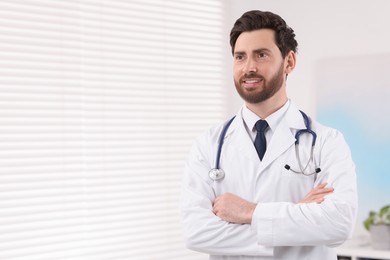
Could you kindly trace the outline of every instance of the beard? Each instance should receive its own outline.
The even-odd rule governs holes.
[[[283,67],[283,62],[275,75],[267,82],[264,77],[255,73],[250,73],[240,77],[238,81],[234,79],[235,86],[237,91],[243,100],[245,100],[247,103],[254,104],[262,102],[270,98],[279,91],[282,86],[284,78]],[[249,79],[251,78],[260,78],[262,81],[263,87],[259,89],[252,90],[248,90],[241,86],[243,79]]]

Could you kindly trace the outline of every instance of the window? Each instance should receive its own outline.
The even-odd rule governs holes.
[[[181,238],[178,211],[178,197],[183,165],[193,139],[210,125],[222,120],[225,114],[224,107],[223,42],[222,1],[125,0],[68,0],[64,1],[42,0],[1,0],[0,6],[0,259],[14,260],[77,259],[85,260],[122,259],[200,259],[198,255],[184,248]]]

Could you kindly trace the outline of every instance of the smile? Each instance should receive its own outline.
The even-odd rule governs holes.
[[[260,81],[260,79],[247,79],[249,80],[244,80],[244,83],[251,84],[255,83],[259,83]]]
[[[250,79],[246,79],[242,80],[242,84],[247,87],[252,87],[257,85],[263,81],[261,78],[248,78]]]

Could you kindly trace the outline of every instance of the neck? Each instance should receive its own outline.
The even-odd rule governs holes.
[[[263,119],[267,118],[270,115],[275,112],[283,106],[288,100],[287,95],[285,91],[280,91],[277,93],[275,93],[275,95],[268,99],[262,102],[253,104],[251,103],[246,103],[247,108]]]

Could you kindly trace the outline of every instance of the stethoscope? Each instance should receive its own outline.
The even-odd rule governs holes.
[[[314,158],[314,149],[316,142],[317,136],[315,132],[311,128],[311,122],[308,116],[302,111],[300,111],[303,117],[306,129],[301,129],[296,132],[295,137],[296,141],[295,142],[295,150],[296,156],[298,163],[300,169],[297,171],[293,169],[287,164],[283,167],[287,170],[291,170],[294,173],[298,174],[302,174],[306,176],[310,176],[319,173],[321,169],[317,164]],[[217,154],[216,156],[215,167],[209,171],[209,177],[214,181],[221,181],[225,177],[225,173],[220,167],[220,160],[222,148],[226,133],[228,129],[235,117],[235,116],[225,124],[219,137]],[[311,146],[310,157],[308,161],[304,167],[301,161],[299,150],[299,139],[301,135],[306,133],[312,136],[312,142]],[[307,169],[311,161],[313,161],[315,166],[314,172],[306,172]]]

